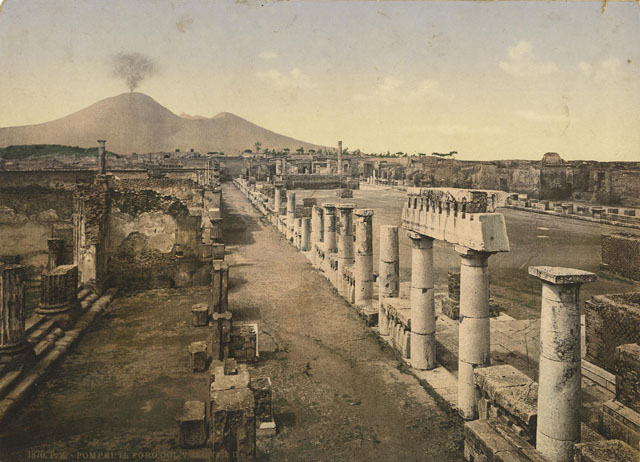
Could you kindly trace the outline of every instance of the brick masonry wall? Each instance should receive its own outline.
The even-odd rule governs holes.
[[[631,234],[621,233],[616,233],[612,234],[603,234],[601,238],[601,267],[606,271],[636,280],[640,280],[640,236]]]
[[[252,362],[256,360],[257,342],[257,337],[255,325],[233,323],[231,330],[231,335],[230,356],[234,358],[239,362]]]
[[[616,393],[616,400],[637,412],[640,413],[640,345],[636,344],[627,344],[616,347],[615,357]]]
[[[593,297],[585,303],[586,359],[596,365],[612,373],[615,373],[615,349],[620,345],[632,343],[640,343],[640,293],[633,293],[606,295]]]

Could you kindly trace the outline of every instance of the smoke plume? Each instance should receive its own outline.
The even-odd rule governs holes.
[[[158,72],[158,68],[153,59],[140,53],[135,52],[133,53],[120,53],[114,56],[112,62],[113,66],[112,73],[113,76],[123,79],[130,91],[134,91],[145,78],[153,76]]]

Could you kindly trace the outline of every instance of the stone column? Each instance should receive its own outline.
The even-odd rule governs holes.
[[[383,297],[398,297],[399,293],[399,251],[398,226],[380,226],[380,250],[378,275],[379,291],[379,298],[381,302]],[[389,334],[386,314],[381,309],[382,305],[380,303],[378,322],[379,331],[381,335],[387,335]]]
[[[408,233],[413,242],[412,261],[411,298],[411,323],[410,354],[411,364],[414,368],[423,370],[436,368],[436,344],[435,337],[436,323],[434,301],[434,282],[433,239],[416,233]]]
[[[312,243],[317,244],[324,241],[324,219],[323,208],[319,206],[314,205],[312,208]]]
[[[342,141],[338,141],[338,157],[337,174],[340,175],[343,173],[342,170]]]
[[[459,342],[458,383],[458,406],[460,415],[466,420],[476,419],[478,415],[477,404],[479,397],[479,392],[474,383],[474,368],[479,367],[485,367],[490,365],[490,334],[488,264],[489,253],[473,251],[456,245],[456,249],[461,256],[460,297]]]
[[[62,259],[64,247],[64,240],[60,238],[51,238],[47,240],[49,254],[48,257],[47,271],[48,269],[49,271],[62,264]]]
[[[292,242],[294,238],[295,215],[296,205],[296,196],[294,192],[287,191],[287,225],[286,236],[287,240]]]
[[[276,159],[276,175],[282,175],[282,164],[280,159]]]
[[[353,265],[355,261],[354,252],[353,219],[353,211],[355,207],[355,204],[337,204],[340,226],[340,237],[338,243],[338,256],[339,268],[340,272],[344,268]]]
[[[276,218],[280,215],[280,212],[282,204],[282,185],[278,184],[277,183],[274,187],[274,211]]]
[[[302,218],[302,231],[301,250],[306,252],[311,250],[311,218]]]
[[[528,268],[530,274],[542,280],[542,302],[541,310],[538,406],[538,418],[536,440],[536,449],[550,462],[573,462],[573,445],[580,441],[581,379],[581,355],[580,346],[581,332],[579,294],[581,284],[596,281],[596,275],[589,272],[566,268],[537,266]]]
[[[98,144],[99,144],[98,149],[98,173],[101,174],[105,174],[106,172],[106,151],[105,146],[106,140],[97,140]]]
[[[12,363],[24,353],[28,346],[25,328],[25,307],[23,275],[24,266],[20,265],[0,265],[0,364]]]
[[[356,218],[356,228],[355,275],[355,301],[356,305],[372,298],[373,294],[373,271],[372,218],[374,213],[372,209],[358,209],[354,211]]]
[[[52,314],[65,312],[74,307],[77,302],[78,280],[78,267],[75,265],[60,265],[51,270],[43,272],[41,278],[41,297],[39,306],[37,312],[41,314]]]
[[[334,204],[330,204],[326,203],[328,204],[323,204],[324,210],[324,235],[325,249],[328,258],[328,254],[337,252],[336,229],[336,207]]]

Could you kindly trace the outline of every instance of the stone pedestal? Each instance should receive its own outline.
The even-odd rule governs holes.
[[[207,439],[207,431],[205,415],[205,403],[201,401],[189,401],[184,404],[182,413],[177,419],[179,426],[179,436],[178,441],[181,448],[196,448],[205,446]]]
[[[472,420],[477,418],[477,404],[480,394],[474,383],[474,368],[490,366],[490,318],[488,268],[488,259],[491,254],[486,252],[479,252],[456,246],[456,249],[461,256],[460,293],[459,350],[458,373],[458,406],[460,415],[466,420]]]
[[[64,249],[64,240],[61,238],[51,238],[47,240],[49,256],[48,254],[48,259],[47,270],[50,271],[62,264],[62,261]]]
[[[302,228],[301,245],[301,249],[304,253],[311,250],[311,218],[302,218]]]
[[[337,252],[337,240],[336,231],[337,227],[336,208],[335,204],[323,204],[324,212],[324,234],[325,250],[327,254],[329,254]]]
[[[192,315],[192,322],[193,326],[198,327],[208,326],[209,322],[209,309],[208,304],[205,303],[193,304],[191,311]]]
[[[210,220],[212,224],[211,233],[211,238],[214,243],[223,243],[223,238],[222,225],[223,219],[221,218],[215,218]]]
[[[373,297],[373,236],[372,219],[374,211],[371,209],[358,209],[354,211],[356,218],[356,234],[355,267],[355,301],[356,305],[360,304]]]
[[[72,308],[77,304],[78,280],[78,269],[76,265],[63,265],[57,267],[52,270],[43,272],[41,278],[41,293],[40,304],[36,311],[41,314],[54,314],[66,312]]]
[[[211,288],[211,313],[220,313],[228,310],[228,285],[229,265],[222,261],[214,260],[213,265]]]
[[[206,342],[200,341],[191,343],[188,349],[190,356],[190,369],[194,372],[202,372],[206,370],[207,366],[208,359],[207,350],[207,346]]]
[[[542,305],[541,309],[538,414],[536,441],[536,449],[551,462],[573,462],[574,443],[580,443],[581,376],[581,355],[580,342],[581,334],[579,292],[581,284],[594,281],[596,277],[593,273],[565,268],[536,266],[528,268],[530,274],[542,280]]]
[[[20,265],[0,265],[0,364],[18,365],[25,355],[29,347],[25,331],[25,307],[23,273],[24,267]]]
[[[436,368],[436,343],[435,339],[436,323],[434,301],[434,274],[433,251],[433,239],[416,233],[408,233],[413,243],[411,291],[411,341],[410,352],[411,364],[414,368],[423,370]]]
[[[287,224],[286,239],[293,243],[294,235],[295,218],[296,202],[296,196],[294,192],[287,192]]]
[[[380,240],[379,273],[378,280],[380,301],[384,297],[398,297],[399,291],[399,251],[398,226],[380,226]],[[378,322],[379,331],[381,335],[389,335],[389,328],[386,314],[379,311]],[[382,310],[381,304],[379,310]]]

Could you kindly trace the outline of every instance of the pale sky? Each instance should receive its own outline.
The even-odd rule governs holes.
[[[380,2],[322,1],[278,2],[189,0],[5,0],[0,16],[0,126],[33,124],[56,119],[103,99],[129,90],[109,72],[113,55],[123,52],[141,52],[155,60],[161,72],[141,83],[138,89],[174,112],[211,116],[224,111],[234,113],[268,129],[312,143],[333,146],[342,139],[345,147],[371,152],[459,152],[459,159],[539,159],[547,151],[559,152],[565,159],[583,159],[640,161],[640,4],[633,2],[610,2],[603,14],[600,2]]]

